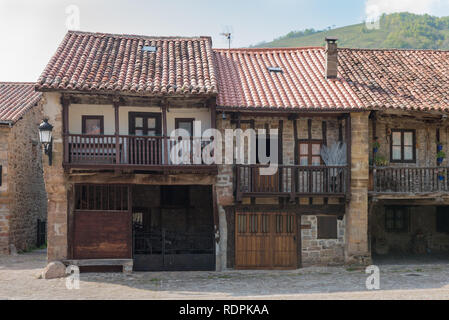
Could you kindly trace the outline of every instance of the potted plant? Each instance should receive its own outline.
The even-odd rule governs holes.
[[[373,152],[376,153],[377,153],[380,147],[380,143],[378,141],[374,141],[373,144]]]
[[[438,180],[441,181],[443,181],[445,178],[445,173],[443,172],[439,172],[438,176]]]
[[[445,152],[441,151],[440,150],[437,154],[437,160],[438,164],[441,164],[446,156]]]
[[[441,142],[437,142],[437,151],[439,152],[443,150],[443,146]]]
[[[388,162],[386,158],[382,156],[379,155],[379,156],[376,155],[374,159],[374,162],[376,166],[387,166],[388,164]]]

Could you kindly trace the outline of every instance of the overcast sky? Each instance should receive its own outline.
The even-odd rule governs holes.
[[[42,71],[69,28],[79,25],[79,29],[83,31],[104,32],[164,36],[182,35],[187,36],[209,35],[213,37],[214,47],[226,47],[227,43],[219,33],[230,30],[234,33],[233,47],[243,47],[263,41],[268,41],[294,30],[309,28],[321,29],[331,26],[339,27],[362,22],[368,17],[372,17],[384,12],[388,13],[406,11],[417,13],[428,13],[439,16],[449,15],[449,0],[280,0],[164,0],[124,0],[0,0],[0,81],[36,81]],[[75,18],[78,10],[80,19]]]

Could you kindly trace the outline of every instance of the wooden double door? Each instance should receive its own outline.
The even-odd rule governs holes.
[[[236,269],[294,269],[298,268],[298,227],[296,214],[292,213],[266,212],[237,212],[235,219],[235,265]]]

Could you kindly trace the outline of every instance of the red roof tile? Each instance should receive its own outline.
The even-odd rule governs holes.
[[[147,95],[158,95],[213,94],[217,93],[216,79],[210,37],[185,38],[181,37],[150,37],[142,36],[79,32],[69,31],[39,79],[35,88],[41,91],[50,90],[64,91],[109,92],[116,92]],[[142,46],[157,46],[157,53],[142,50]]]
[[[364,107],[376,109],[391,108],[417,110],[449,110],[449,51],[421,50],[374,50],[352,49],[339,49],[339,60],[340,64],[339,71],[343,79],[349,83]]]
[[[363,107],[361,100],[356,96],[350,86],[343,78],[328,80],[324,77],[325,67],[325,53],[324,48],[283,48],[281,49],[227,49],[214,50],[218,68],[219,90],[217,105],[223,107],[257,108],[266,107],[285,109],[297,109],[320,110],[327,109],[331,110],[359,108]],[[283,73],[269,72],[268,67],[280,67]]]
[[[449,51],[415,50],[387,50],[339,49],[339,66],[337,79],[326,80],[325,75],[325,48],[319,48],[249,49],[214,50],[218,71],[219,94],[217,104],[222,107],[247,108],[262,108],[321,110],[364,109],[379,109],[392,108],[416,110],[449,110]],[[268,67],[280,67],[284,73],[269,72]]]
[[[0,82],[0,121],[6,121],[14,123],[17,121],[31,108],[41,99],[42,94],[34,90],[34,83],[22,83]]]

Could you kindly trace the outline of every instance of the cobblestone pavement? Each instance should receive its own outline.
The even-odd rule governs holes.
[[[0,300],[9,299],[227,299],[389,299],[449,299],[449,263],[402,265],[380,265],[381,275],[380,281],[381,291],[368,291],[365,286],[367,275],[362,269],[339,267],[308,268],[291,271],[236,271],[214,272],[155,272],[126,274],[112,273],[102,274],[98,273],[80,274],[80,290],[67,290],[66,279],[43,280],[37,278],[46,263],[45,252],[41,251],[14,256],[0,256]]]

